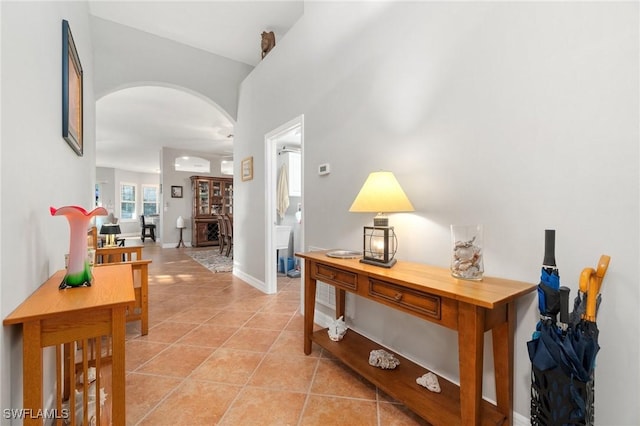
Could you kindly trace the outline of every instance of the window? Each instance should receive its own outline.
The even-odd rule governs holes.
[[[143,198],[142,205],[142,210],[144,215],[155,215],[159,213],[158,196],[159,191],[158,186],[152,185],[142,185],[142,194]]]
[[[136,219],[136,185],[134,184],[121,183],[120,188],[120,216],[121,220],[127,220]]]
[[[302,194],[301,159],[301,154],[299,153],[290,152],[288,156],[289,162],[289,175],[288,173],[289,181],[289,196],[296,197],[300,197]]]

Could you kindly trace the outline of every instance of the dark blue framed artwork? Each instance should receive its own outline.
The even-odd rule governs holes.
[[[62,20],[62,135],[69,145],[79,156],[83,156],[83,72],[80,61],[69,25],[68,20]]]

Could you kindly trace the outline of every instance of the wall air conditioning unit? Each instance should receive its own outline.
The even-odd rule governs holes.
[[[222,160],[221,163],[221,173],[224,175],[233,175],[234,173],[234,165],[233,160]]]

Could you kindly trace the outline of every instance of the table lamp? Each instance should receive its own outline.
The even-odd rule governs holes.
[[[360,262],[388,268],[392,267],[396,262],[395,255],[397,248],[397,238],[393,227],[389,226],[388,218],[384,213],[393,212],[407,212],[415,210],[413,206],[402,189],[392,172],[384,171],[372,172],[368,177],[350,208],[349,212],[376,212],[377,214],[374,219],[374,226],[365,226],[363,234],[363,257]]]
[[[122,233],[118,224],[103,224],[100,230],[100,234],[106,235],[106,246],[115,246],[115,235]]]

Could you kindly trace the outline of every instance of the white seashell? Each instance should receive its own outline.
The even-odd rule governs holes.
[[[454,277],[473,280],[482,278],[482,274],[483,270],[482,265],[482,251],[480,247],[473,244],[475,238],[471,240],[463,242],[458,240],[455,244],[451,266],[451,271]]]
[[[94,367],[89,367],[87,371],[88,383],[93,383],[96,379],[96,368]],[[83,373],[80,373],[79,378],[79,383],[81,384],[85,383],[83,381],[83,377],[84,377]]]
[[[89,385],[88,390],[87,406],[88,408],[88,420],[89,426],[96,426],[98,422],[96,418],[96,401],[95,382]],[[75,390],[75,425],[82,425],[84,404],[83,399],[83,391]],[[105,393],[104,388],[100,388],[100,406],[102,407],[106,400],[107,394]],[[62,409],[69,412],[69,400],[67,400],[62,403]],[[70,424],[71,420],[72,419],[68,418],[64,420],[66,424]]]
[[[459,263],[458,268],[461,271],[465,271],[469,269],[472,265],[471,261],[465,261]]]
[[[347,329],[348,329],[344,320],[343,321],[343,316],[341,316],[331,324],[328,328],[328,332],[329,338],[333,341],[339,341],[343,338],[346,333]]]
[[[470,266],[466,272],[466,273],[472,276],[474,276],[478,274],[479,270],[477,266]]]
[[[456,258],[461,260],[462,261],[470,261],[474,256],[474,248],[472,247],[463,247],[459,248],[456,248],[455,253]]]
[[[416,379],[416,383],[426,388],[431,391],[439,394],[441,390],[437,376],[430,372]]]
[[[395,369],[401,362],[392,354],[381,349],[377,350],[371,350],[369,358],[369,364],[375,367],[378,367],[382,369]]]

